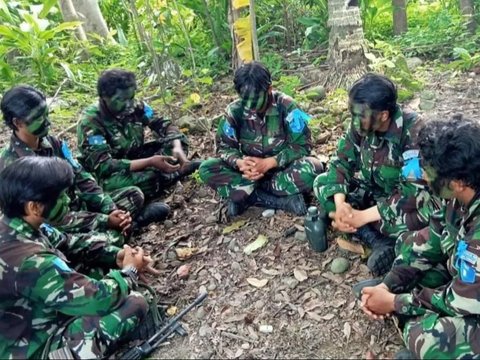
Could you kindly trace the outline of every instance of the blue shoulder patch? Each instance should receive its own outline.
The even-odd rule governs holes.
[[[417,181],[422,179],[423,177],[422,170],[420,164],[420,160],[418,157],[414,157],[407,160],[405,160],[405,164],[402,168],[402,176],[406,179],[412,181]]]
[[[231,139],[236,140],[236,134],[235,130],[230,124],[228,121],[225,121],[223,127],[223,131],[226,136]]]
[[[41,230],[48,236],[52,235],[54,231],[54,228],[50,225],[46,223],[42,223],[40,226],[40,230]]]
[[[468,244],[462,239],[457,246],[456,258],[455,265],[459,272],[460,278],[464,283],[471,284],[475,283],[476,277],[476,264],[478,259],[477,255],[469,251],[468,250]]]
[[[78,169],[80,168],[80,164],[74,159],[73,155],[66,142],[64,141],[62,141],[62,143],[61,150],[64,157],[67,161],[74,169]]]
[[[146,118],[150,120],[153,117],[154,113],[153,109],[146,103],[144,101],[144,114]]]
[[[63,260],[57,257],[53,262],[54,266],[58,269],[63,272],[71,272],[72,270]]]
[[[300,109],[295,109],[289,113],[286,119],[292,132],[295,133],[302,133],[307,123],[310,121],[311,117]]]
[[[93,135],[88,137],[88,144],[91,145],[101,145],[106,144],[106,139],[101,135]]]

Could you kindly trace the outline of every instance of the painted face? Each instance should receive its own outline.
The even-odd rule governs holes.
[[[349,107],[352,118],[353,125],[356,130],[361,134],[359,135],[365,136],[372,132],[377,131],[381,124],[378,118],[380,116],[379,112],[371,109],[368,105],[364,104],[355,103],[351,103]]]
[[[49,114],[48,108],[45,102],[44,102],[32,110],[31,114],[26,118],[27,128],[28,132],[34,135],[39,137],[43,137],[47,135],[51,124],[49,120],[48,114]]]
[[[134,100],[136,88],[132,87],[127,89],[117,89],[116,93],[112,97],[108,98],[104,98],[106,104],[109,110],[113,113],[119,115],[125,113],[129,113],[133,111],[134,105]]]
[[[242,96],[242,104],[245,110],[256,111],[254,112],[259,112],[264,109],[267,102],[268,96],[268,92],[264,91],[257,92],[253,91],[249,91],[251,92],[248,92]]]
[[[439,196],[444,199],[451,199],[455,196],[449,186],[450,180],[446,179],[440,179],[437,174],[436,170],[432,167],[427,165],[424,168],[425,179],[429,185],[435,195]]]
[[[54,223],[59,223],[65,216],[68,213],[69,209],[70,199],[64,190],[60,195],[55,203],[51,209],[47,210],[48,212],[45,217],[49,222]]]

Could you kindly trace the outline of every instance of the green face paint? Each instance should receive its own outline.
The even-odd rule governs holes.
[[[42,137],[47,136],[49,128],[51,124],[49,120],[48,113],[48,108],[45,103],[43,103],[31,111],[33,112],[26,118],[27,128],[28,132],[35,136]]]
[[[444,199],[452,199],[454,196],[453,191],[450,189],[449,184],[450,180],[446,179],[440,179],[437,174],[436,170],[430,166],[424,166],[424,173],[428,184],[431,188],[433,193],[438,196]]]
[[[134,100],[136,88],[132,87],[127,89],[117,89],[116,94],[109,98],[104,98],[105,103],[110,111],[115,114],[120,114],[126,112],[130,112],[133,108],[134,104]]]
[[[70,199],[64,190],[57,199],[57,200],[53,206],[48,212],[48,213],[45,218],[50,222],[55,223],[59,223],[65,216],[68,213],[69,209]]]
[[[261,91],[261,92],[256,93],[255,91],[251,91],[242,96],[242,106],[247,110],[254,111],[258,112],[264,109],[268,98],[268,92]]]
[[[375,131],[379,128],[380,124],[377,120],[377,116],[378,112],[371,109],[368,105],[364,104],[354,103],[350,103],[349,108],[352,118],[353,125],[356,130],[361,134],[359,135],[365,136]]]

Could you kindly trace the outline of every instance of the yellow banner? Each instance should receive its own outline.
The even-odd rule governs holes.
[[[236,34],[241,40],[237,45],[237,49],[240,59],[244,62],[249,62],[253,60],[252,41],[252,36],[250,20],[250,14],[246,17],[237,19],[234,24],[234,29]]]
[[[244,7],[249,6],[249,0],[232,0],[232,2],[233,8],[238,10],[239,9]]]

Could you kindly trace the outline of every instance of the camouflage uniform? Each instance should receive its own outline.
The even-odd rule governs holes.
[[[135,328],[145,316],[148,306],[146,301],[140,294],[128,291],[133,285],[130,279],[117,270],[111,270],[103,280],[95,280],[75,271],[68,265],[64,255],[51,243],[49,238],[19,218],[8,219],[4,217],[0,223],[0,299],[0,358],[39,358],[45,350],[49,351],[68,346],[76,358],[101,358],[119,340]],[[77,242],[66,249],[82,257],[82,261],[96,267],[101,260],[108,266],[114,263],[118,249],[103,242],[93,240],[88,243]],[[57,244],[62,249],[63,244]]]
[[[271,102],[262,120],[255,112],[248,112],[244,110],[240,99],[232,103],[227,107],[226,114],[220,122],[217,133],[217,139],[219,159],[211,158],[204,162],[200,167],[200,176],[202,180],[217,191],[220,196],[225,198],[229,197],[237,201],[245,200],[254,190],[257,186],[277,196],[283,196],[310,192],[315,178],[322,171],[323,167],[320,161],[308,156],[311,149],[311,138],[310,131],[307,125],[307,115],[298,109],[293,99],[279,92],[273,91]],[[268,172],[265,177],[258,181],[254,181],[243,178],[235,162],[245,156],[250,156],[262,158],[275,157],[279,167]]]
[[[432,217],[429,236],[424,243],[414,243],[414,251],[410,252],[409,266],[395,266],[383,281],[389,288],[404,289],[411,287],[410,283],[418,283],[426,270],[437,268],[439,264],[448,270],[449,278],[441,287],[416,289],[409,293],[395,295],[395,313],[402,315],[413,316],[406,324],[404,330],[404,339],[408,348],[420,358],[480,358],[480,329],[478,317],[480,313],[480,263],[477,258],[480,254],[480,200],[477,196],[466,208],[456,200],[449,201],[446,207]]]
[[[127,186],[138,186],[148,199],[155,196],[172,183],[169,177],[155,169],[151,169],[134,172],[130,171],[130,164],[131,160],[149,157],[155,154],[170,155],[173,139],[179,139],[186,150],[188,143],[186,137],[168,120],[156,115],[150,106],[145,103],[138,103],[131,114],[118,118],[111,115],[102,102],[87,108],[83,113],[77,129],[78,144],[81,154],[80,160],[85,167],[94,174],[105,190],[112,191]],[[144,129],[147,125],[158,138],[154,141],[145,143]]]
[[[87,233],[93,231],[108,232],[110,238],[115,239],[118,244],[123,243],[124,239],[117,231],[107,229],[108,219],[108,214],[117,208],[129,211],[134,218],[142,208],[144,199],[141,190],[132,186],[122,188],[107,194],[99,187],[92,175],[85,171],[73,157],[68,149],[67,144],[50,135],[41,138],[39,149],[34,151],[13,134],[9,146],[0,151],[0,171],[17,159],[26,156],[45,156],[49,157],[56,156],[68,160],[75,174],[74,185],[67,191],[71,201],[70,206],[71,212],[66,215],[59,227],[63,231],[71,233]]]
[[[401,180],[401,171],[403,163],[402,154],[412,147],[410,131],[415,122],[416,113],[403,113],[399,108],[392,118],[389,129],[383,134],[371,133],[364,137],[357,131],[359,124],[351,124],[347,132],[339,141],[337,152],[330,162],[329,171],[315,178],[314,189],[316,197],[327,213],[335,210],[335,205],[333,199],[334,194],[339,193],[347,194],[358,191],[363,194],[360,200],[360,208],[364,209],[370,206],[377,205],[382,219],[374,226],[385,235],[396,238],[405,231],[421,229],[428,224],[429,208],[428,202],[431,197],[424,188]],[[354,177],[359,170],[359,178]]]

